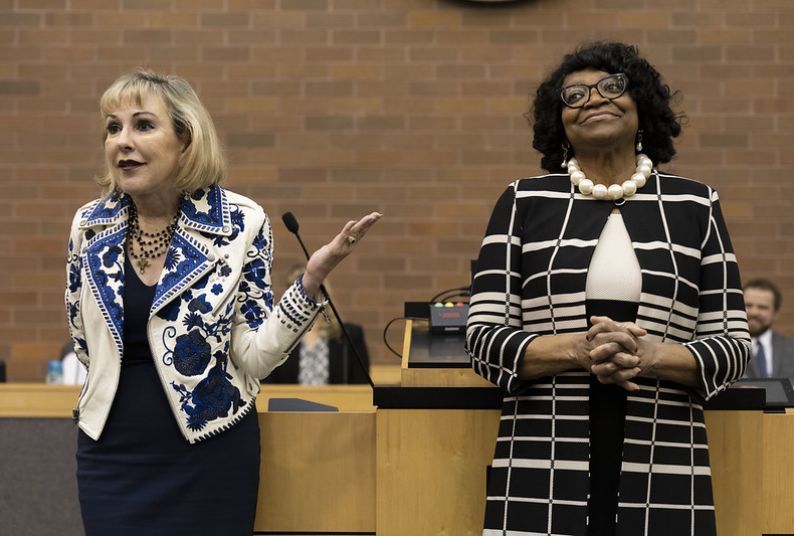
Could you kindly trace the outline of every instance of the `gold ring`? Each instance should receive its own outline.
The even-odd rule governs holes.
[[[350,246],[356,245],[355,244],[357,240],[356,237],[352,236],[353,235],[348,235],[346,238],[347,241]]]

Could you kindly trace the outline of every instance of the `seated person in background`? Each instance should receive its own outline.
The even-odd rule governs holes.
[[[72,341],[70,340],[63,345],[60,355],[63,370],[62,383],[66,385],[83,385],[87,375],[87,370],[83,364],[79,361],[74,350]]]
[[[342,384],[366,384],[367,379],[346,339],[336,318],[329,309],[328,314],[330,322],[321,317],[317,319],[298,345],[293,350],[288,360],[274,370],[262,383],[313,385]],[[345,322],[346,329],[365,364],[369,368],[369,357],[361,326]],[[291,267],[288,273],[286,285],[289,286],[303,271],[305,267],[301,263]],[[325,284],[331,294],[330,286],[326,280]]]
[[[746,371],[745,378],[789,377],[794,382],[794,339],[782,335],[772,330],[772,326],[777,318],[782,302],[782,296],[778,286],[768,279],[758,278],[747,282],[744,286],[744,296],[749,329],[752,341],[752,358]]]

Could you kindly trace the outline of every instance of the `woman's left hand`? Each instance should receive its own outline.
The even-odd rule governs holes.
[[[373,212],[357,220],[348,221],[341,231],[328,243],[316,250],[308,260],[303,278],[303,286],[309,294],[315,296],[319,293],[320,287],[323,281],[334,268],[348,255],[353,251],[357,243],[364,237],[371,227],[383,216],[377,212]]]

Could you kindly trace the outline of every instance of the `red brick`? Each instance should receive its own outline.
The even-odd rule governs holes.
[[[3,17],[0,17],[0,26],[14,27],[33,26],[39,26],[42,18],[40,14],[34,13],[4,13]]]
[[[349,28],[353,25],[354,19],[354,15],[350,13],[307,13],[305,19],[307,28]]]
[[[250,18],[248,13],[244,12],[233,12],[215,13],[207,12],[200,15],[200,25],[206,27],[220,27],[224,28],[247,27],[250,23]]]
[[[346,217],[371,206],[385,213],[384,219],[334,278],[352,312],[374,336],[371,351],[375,362],[386,357],[378,333],[408,295],[424,298],[441,287],[465,284],[494,200],[513,178],[538,173],[538,154],[530,149],[532,133],[522,116],[537,85],[575,44],[589,38],[616,38],[634,42],[683,98],[675,106],[689,115],[676,160],[665,168],[718,186],[744,274],[753,270],[781,281],[787,294],[794,291],[794,278],[788,276],[794,255],[779,244],[792,233],[794,187],[787,186],[794,161],[794,111],[784,96],[794,93],[794,39],[783,30],[794,24],[794,13],[786,13],[779,0],[766,0],[762,6],[739,0],[644,0],[622,9],[627,0],[557,0],[552,6],[526,2],[495,9],[421,0],[171,0],[165,9],[151,9],[153,0],[110,1],[66,0],[30,0],[13,25],[0,22],[0,88],[10,93],[0,101],[0,164],[8,187],[0,208],[0,293],[35,293],[36,305],[17,307],[27,321],[39,306],[47,313],[33,328],[16,322],[16,310],[0,304],[0,352],[22,343],[59,345],[66,336],[61,301],[66,232],[74,209],[98,193],[90,178],[101,168],[100,123],[96,110],[99,94],[119,74],[142,63],[186,76],[196,87],[214,117],[230,161],[228,186],[265,204],[276,230],[278,265],[301,259],[291,239],[276,219],[283,210],[295,210],[315,247]],[[16,372],[39,380],[43,372],[43,357],[14,359]],[[420,279],[386,281],[383,272]]]
[[[424,43],[430,43],[434,42],[434,32],[427,30],[390,30],[388,29],[383,31],[384,36],[383,39],[385,43],[397,44],[398,43],[415,43],[419,44]]]
[[[329,6],[329,0],[280,0],[280,8],[283,10],[305,11],[314,10],[326,10]]]
[[[310,47],[306,49],[305,57],[307,62],[320,62],[322,63],[340,61],[351,61],[354,57],[354,50],[352,47],[330,46],[324,46],[322,47]]]

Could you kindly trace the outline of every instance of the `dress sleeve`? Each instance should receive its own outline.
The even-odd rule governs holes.
[[[517,390],[521,385],[518,375],[527,345],[539,335],[522,331],[521,292],[522,281],[521,270],[522,243],[520,233],[517,229],[517,211],[515,199],[517,183],[513,183],[502,195],[497,202],[488,225],[476,265],[468,316],[465,347],[473,368],[479,375],[510,392]]]
[[[685,345],[695,358],[698,376],[697,392],[707,400],[725,389],[743,375],[750,356],[750,339],[737,259],[733,251],[725,222],[721,211],[717,191],[710,190],[711,201],[705,237],[701,247],[699,306],[695,339]]]
[[[310,327],[323,305],[308,296],[299,278],[284,294],[279,302],[274,305],[274,296],[271,283],[271,270],[273,255],[273,241],[272,230],[269,220],[265,214],[262,224],[247,251],[235,302],[235,317],[232,332],[232,355],[234,362],[255,378],[264,378],[275,368],[284,362],[305,331]]]

